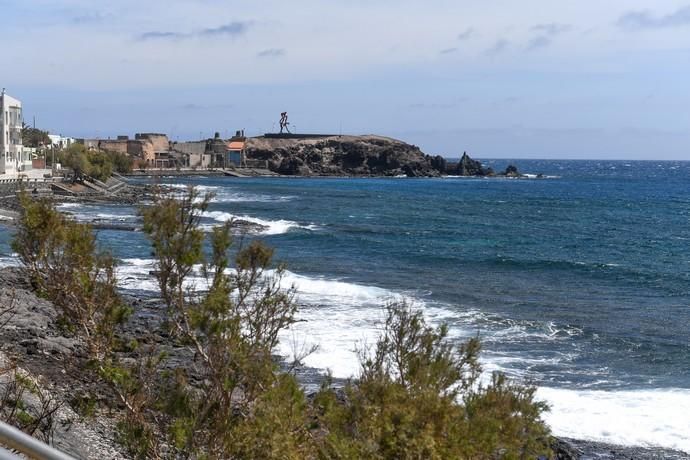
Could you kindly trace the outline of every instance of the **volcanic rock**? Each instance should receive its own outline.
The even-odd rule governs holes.
[[[418,147],[391,138],[369,135],[371,136],[350,136],[272,138],[260,137],[248,139],[246,154],[249,161],[267,161],[270,170],[286,175],[347,176],[394,176],[405,175],[411,177],[437,177],[445,173],[446,161],[441,156],[433,157],[424,154]]]

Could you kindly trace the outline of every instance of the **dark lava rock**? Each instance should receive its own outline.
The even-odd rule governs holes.
[[[518,170],[517,167],[512,164],[508,166],[503,174],[504,176],[509,177],[520,177],[521,175]]]
[[[462,176],[481,176],[486,175],[483,166],[480,162],[469,157],[469,156],[465,151],[456,168],[456,174]]]
[[[274,170],[279,173],[285,175],[296,175],[305,176],[311,175],[311,170],[305,163],[303,158],[292,156],[287,157],[282,159],[282,160]]]
[[[490,168],[486,168],[477,160],[472,159],[465,151],[459,162],[454,164],[452,163],[447,165],[446,170],[448,174],[462,176],[476,176],[478,177],[493,176],[495,172]]]
[[[580,460],[690,460],[690,454],[675,450],[656,447],[645,447],[621,446],[604,443],[570,439],[562,439],[552,444],[552,448],[557,455],[561,453],[566,456],[555,458],[569,460],[572,458]],[[578,454],[574,457],[568,456]]]
[[[392,176],[405,175],[411,177],[436,177],[445,173],[446,161],[441,157],[432,157],[424,154],[418,147],[393,139],[377,136],[332,136],[316,138],[253,138],[248,140],[246,153],[249,161],[267,161],[270,169],[280,174],[305,176],[309,175],[322,176]]]

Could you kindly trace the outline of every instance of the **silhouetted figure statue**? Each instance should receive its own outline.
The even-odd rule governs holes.
[[[282,135],[284,129],[288,133],[290,133],[289,127],[288,117],[287,112],[283,112],[281,113],[280,126],[280,132]]]

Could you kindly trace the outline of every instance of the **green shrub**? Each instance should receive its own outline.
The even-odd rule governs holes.
[[[283,290],[280,285],[283,269],[278,267],[275,275],[269,277],[267,270],[272,267],[273,251],[257,241],[239,248],[234,258],[235,272],[229,273],[231,249],[233,242],[229,224],[217,227],[206,237],[200,226],[201,215],[208,205],[211,196],[201,196],[192,188],[186,194],[157,195],[153,206],[143,209],[144,229],[151,240],[157,262],[156,266],[161,293],[167,308],[167,320],[172,332],[179,341],[193,350],[198,359],[198,384],[190,386],[186,368],[167,374],[166,388],[157,404],[165,409],[169,422],[165,431],[171,444],[190,455],[217,458],[252,458],[260,454],[264,458],[304,458],[306,446],[302,441],[308,438],[304,397],[293,376],[280,374],[272,355],[280,331],[293,322],[296,309],[293,289]],[[189,287],[188,281],[196,267],[200,267],[207,280],[208,290],[198,292]],[[210,250],[208,256],[203,252],[206,240]]]
[[[132,171],[133,159],[128,155],[123,153],[93,150],[89,150],[82,144],[73,144],[58,153],[58,159],[64,166],[73,170],[75,179],[80,180],[88,176],[104,182],[112,175],[113,171],[120,173],[128,173]]]
[[[480,367],[478,363],[479,341],[472,339],[458,347],[448,341],[446,325],[435,329],[426,326],[422,313],[403,304],[389,306],[383,331],[374,348],[360,351],[361,377],[344,388],[344,398],[339,398],[334,390],[326,386],[316,396],[315,405],[319,410],[318,417],[325,430],[323,453],[324,458],[354,459],[359,458],[384,459],[434,459],[535,458],[539,455],[549,455],[547,430],[539,416],[546,407],[533,399],[534,388],[506,382],[505,377],[497,375],[487,387],[479,386]]]
[[[121,441],[135,458],[398,459],[515,459],[549,457],[548,431],[540,417],[547,406],[534,400],[534,387],[510,381],[498,373],[486,384],[480,383],[479,342],[476,338],[457,345],[448,338],[448,326],[428,327],[422,314],[405,304],[389,305],[380,337],[371,349],[359,349],[361,373],[341,389],[333,388],[328,378],[314,398],[307,398],[293,375],[279,371],[274,354],[280,332],[296,320],[295,288],[281,289],[284,267],[273,265],[273,251],[257,240],[234,249],[229,223],[204,232],[200,221],[212,197],[190,188],[185,194],[156,194],[153,205],[141,210],[145,232],[151,241],[165,314],[165,327],[183,356],[193,356],[190,363],[174,364],[152,346],[139,346],[136,337],[115,345],[115,331],[129,313],[117,296],[113,258],[98,249],[91,228],[60,215],[48,201],[32,201],[22,194],[23,211],[13,245],[40,291],[56,304],[69,328],[85,339],[97,373],[114,389],[125,412],[118,426]],[[137,360],[126,366],[118,362],[115,351],[136,352]],[[88,414],[93,409],[88,398],[74,402]],[[202,274],[207,283],[198,290],[191,280]]]

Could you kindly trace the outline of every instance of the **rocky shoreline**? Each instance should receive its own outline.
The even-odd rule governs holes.
[[[0,359],[14,359],[19,367],[38,382],[61,405],[55,416],[53,442],[56,447],[79,458],[93,458],[116,459],[127,458],[117,441],[116,420],[118,402],[107,386],[83,372],[86,356],[79,340],[65,333],[57,324],[57,312],[52,304],[36,296],[18,268],[0,269],[0,306],[7,306],[13,298],[16,312],[0,330]],[[175,345],[159,328],[161,317],[158,299],[132,296],[126,298],[136,312],[126,326],[123,334],[126,339],[135,337],[143,344],[153,344],[170,354],[170,363],[176,365],[193,361],[193,357],[187,356],[185,350]],[[554,441],[553,447],[558,459],[690,459],[688,454],[668,449],[649,447],[629,447],[579,440],[559,439]],[[75,197],[54,197],[60,201],[97,204],[112,203],[138,203],[150,198],[153,190],[148,186],[129,186],[120,193],[112,195]],[[317,389],[323,377],[317,369],[303,368],[297,374],[303,386]],[[487,174],[488,170],[478,171],[482,164],[465,155],[455,167],[463,175]],[[89,395],[96,395],[94,413],[85,415],[82,402]],[[262,228],[257,224],[238,222],[238,231],[261,232]],[[19,205],[15,197],[2,199],[0,207],[16,211]],[[122,351],[122,360],[135,358],[135,351]],[[0,377],[0,390],[8,383]],[[101,223],[92,222],[97,229]],[[112,224],[102,223],[105,229]]]
[[[19,268],[0,268],[0,303],[7,306],[13,298],[15,313],[0,330],[0,353],[15,360],[18,366],[39,383],[42,389],[50,394],[60,406],[54,421],[53,445],[77,458],[122,459],[127,457],[117,441],[116,419],[119,411],[118,402],[108,387],[83,371],[87,358],[81,342],[63,331],[57,324],[57,312],[51,303],[36,296]],[[155,345],[159,351],[165,351],[169,356],[169,365],[194,362],[186,349],[175,344],[160,328],[161,317],[158,299],[126,296],[135,313],[122,331],[123,343],[135,336],[142,346]],[[554,439],[553,448],[557,458],[562,460],[581,459],[689,459],[687,454],[669,449],[619,446],[571,439]],[[323,377],[316,369],[298,369],[297,375],[302,385],[308,388],[318,387]],[[136,357],[138,351],[122,350],[119,357],[125,361]],[[93,407],[86,411],[83,401],[93,401]],[[0,390],[7,383],[0,379]]]
[[[146,184],[136,185],[129,184],[115,194],[62,195],[41,193],[41,197],[47,197],[52,199],[56,205],[72,204],[101,205],[115,204],[120,205],[138,205],[151,200],[155,191],[153,185]],[[21,207],[18,196],[10,196],[0,197],[0,222],[9,225],[13,225],[14,221],[19,215]],[[141,223],[127,223],[113,222],[112,220],[95,218],[87,222],[96,230],[142,231]],[[267,230],[267,226],[258,223],[240,219],[236,219],[231,222],[231,228],[235,234],[259,234]],[[69,211],[64,211],[68,216],[73,214]],[[174,189],[164,189],[164,191],[174,191]]]

